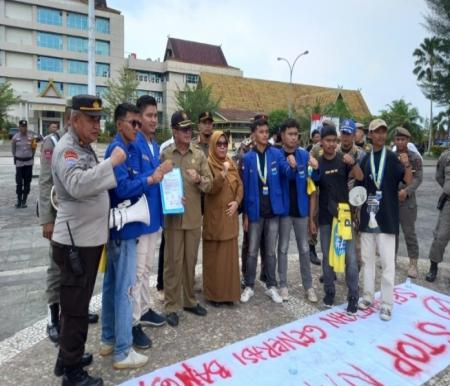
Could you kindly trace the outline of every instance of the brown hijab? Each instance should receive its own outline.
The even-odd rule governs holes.
[[[233,160],[227,156],[223,159],[218,158],[215,153],[216,145],[220,138],[223,137],[228,140],[225,134],[221,131],[214,131],[211,137],[209,144],[209,148],[208,163],[214,175],[223,171],[223,164],[226,160],[230,165],[226,178],[234,191],[236,187],[235,183],[239,178],[237,169]]]

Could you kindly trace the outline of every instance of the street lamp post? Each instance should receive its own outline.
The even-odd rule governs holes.
[[[300,57],[308,54],[310,52],[307,50],[298,55],[295,59],[292,65],[290,63],[286,58],[280,57],[277,58],[278,61],[285,61],[288,65],[290,73],[289,84],[290,84],[289,89],[290,87],[289,98],[289,107],[288,105],[289,117],[293,116],[292,115],[292,98],[293,90],[292,77],[294,68],[297,61]]]

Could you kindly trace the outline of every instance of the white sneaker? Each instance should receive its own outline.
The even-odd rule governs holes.
[[[308,302],[309,301],[313,303],[319,302],[317,296],[313,287],[310,287],[306,292]]]
[[[265,292],[265,294],[271,298],[275,303],[282,303],[283,301],[282,297],[278,294],[278,292],[275,287],[269,287]]]
[[[288,289],[287,287],[283,287],[281,288],[280,289],[280,295],[283,301],[288,301],[289,299],[289,294]]]
[[[114,350],[114,345],[105,343],[101,343],[100,346],[99,355],[105,357],[103,356],[108,356],[112,354]]]
[[[119,369],[138,368],[144,366],[148,361],[148,357],[144,355],[140,354],[133,350],[131,347],[129,353],[127,357],[121,361],[113,363],[113,368],[115,369]]]
[[[254,296],[254,290],[250,287],[245,287],[245,288],[242,294],[241,295],[240,301],[243,303],[247,303],[250,299],[250,298]]]
[[[391,319],[391,310],[389,307],[385,306],[381,306],[380,311],[380,319],[384,321],[390,321]]]
[[[364,298],[360,300],[358,304],[358,309],[363,310],[365,310],[369,308],[372,304],[372,302]]]

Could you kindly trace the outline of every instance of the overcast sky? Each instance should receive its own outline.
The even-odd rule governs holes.
[[[417,85],[412,71],[414,62],[412,53],[429,34],[422,25],[423,15],[429,13],[424,0],[279,0],[275,1],[263,0],[256,1],[244,0],[108,0],[108,5],[121,11],[125,19],[125,54],[133,52],[140,58],[163,59],[167,36],[213,44],[220,45],[230,66],[240,67],[246,77],[283,81],[290,80],[287,63],[276,61],[279,55],[291,61],[301,52],[309,49],[309,54],[299,59],[294,68],[293,82],[332,87],[342,86],[348,89],[361,89],[370,110],[374,115],[395,99],[403,98],[419,109],[420,114],[425,117],[429,115],[429,105]]]

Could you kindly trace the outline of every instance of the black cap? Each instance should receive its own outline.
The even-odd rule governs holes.
[[[101,116],[102,112],[102,102],[101,98],[91,95],[77,95],[72,98],[72,104],[71,109],[74,111],[80,111],[87,115],[94,116]]]
[[[19,121],[19,126],[27,126],[27,120],[24,119],[22,120]]]
[[[199,118],[198,116],[198,121],[201,122],[207,121],[214,122],[214,120],[211,112],[205,111],[207,112],[204,112],[200,113]]]
[[[181,110],[174,112],[171,118],[171,127],[176,129],[188,127],[192,126],[192,121],[190,120],[185,112]]]

